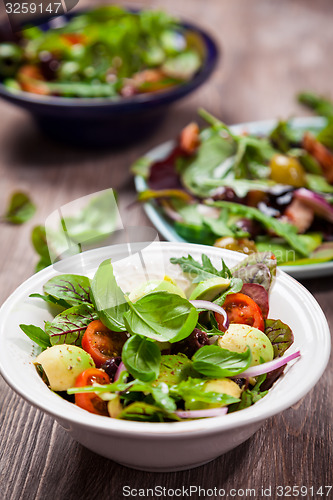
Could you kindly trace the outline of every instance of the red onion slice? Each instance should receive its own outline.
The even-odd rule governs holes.
[[[261,364],[262,365],[253,366],[249,368],[243,372],[237,375],[237,378],[242,378],[255,377],[269,372],[281,367],[286,364],[290,361],[301,356],[300,349],[294,353],[277,358],[272,361]]]
[[[227,329],[229,325],[229,322],[227,314],[225,310],[221,307],[214,303],[208,301],[202,300],[192,300],[188,301],[197,309],[201,309],[208,310],[215,312],[220,315],[224,318],[223,323],[223,328]]]
[[[114,377],[114,381],[117,381],[119,379],[122,372],[127,370],[125,365],[121,360],[121,362],[116,372]]]
[[[325,200],[325,198],[318,194],[305,188],[299,188],[294,193],[294,197],[300,200],[305,204],[313,209],[314,213],[318,215],[331,222],[333,222],[333,206]]]
[[[221,407],[219,408],[215,408],[199,410],[190,410],[188,411],[178,410],[174,412],[175,414],[184,419],[189,418],[189,419],[196,418],[212,417],[219,416],[227,414],[229,408],[225,407]]]

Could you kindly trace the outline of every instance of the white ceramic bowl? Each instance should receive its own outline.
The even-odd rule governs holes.
[[[42,284],[59,272],[52,266],[29,278],[9,297],[0,310],[0,363],[1,373],[10,386],[30,403],[54,417],[59,424],[64,427],[75,440],[97,453],[129,467],[152,471],[172,471],[188,469],[201,465],[232,449],[250,437],[267,419],[291,406],[303,397],[316,383],[325,369],[330,353],[330,333],[325,317],[318,304],[309,292],[291,277],[279,270],[270,295],[270,318],[279,318],[291,326],[296,340],[289,351],[301,349],[301,357],[286,368],[285,373],[272,388],[267,396],[250,408],[228,415],[213,418],[171,423],[154,423],[123,421],[91,414],[62,399],[47,388],[38,375],[32,362],[39,348],[25,336],[19,327],[20,323],[42,325],[51,315],[42,301],[27,297],[34,292],[42,292]],[[244,258],[241,254],[206,246],[177,243],[155,243],[147,244],[140,254],[136,253],[126,257],[128,246],[121,245],[94,250],[69,258],[61,264],[61,272],[93,274],[100,262],[109,257],[113,259],[117,277],[122,287],[129,288],[148,278],[162,276],[166,273],[182,280],[181,272],[169,262],[170,257],[190,254],[197,259],[205,252],[217,266],[222,256],[230,267]],[[144,261],[146,272],[141,266]]]

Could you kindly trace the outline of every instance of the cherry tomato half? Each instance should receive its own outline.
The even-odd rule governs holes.
[[[94,393],[76,393],[75,396],[75,404],[80,407],[92,413],[101,415],[108,416],[107,401],[104,401],[98,396]],[[78,376],[76,380],[75,387],[82,387],[91,385],[95,382],[99,384],[109,384],[110,380],[109,376],[102,370],[95,368],[90,368],[85,370]]]
[[[100,320],[93,320],[88,326],[82,338],[82,348],[91,355],[97,368],[101,367],[108,359],[121,355],[122,348],[128,337],[125,332],[115,332],[106,327]]]
[[[222,308],[226,311],[230,323],[246,324],[255,327],[264,332],[264,320],[260,308],[253,299],[246,295],[241,293],[235,293],[227,296]],[[222,318],[219,314],[215,313],[216,320],[219,326],[223,324]]]

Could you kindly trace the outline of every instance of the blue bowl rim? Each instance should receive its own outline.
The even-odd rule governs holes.
[[[206,56],[202,66],[192,79],[184,83],[171,88],[172,89],[128,97],[120,97],[115,100],[110,99],[109,97],[98,98],[71,98],[52,96],[43,96],[19,90],[14,92],[9,91],[0,81],[0,97],[6,98],[14,103],[20,104],[19,102],[43,106],[78,107],[91,107],[106,106],[111,107],[115,110],[119,109],[124,110],[132,110],[137,107],[166,104],[179,99],[190,93],[200,86],[210,77],[216,66],[221,53],[221,48],[209,33],[195,24],[184,21],[180,19],[179,24],[187,30],[195,32],[203,39],[206,51]],[[62,15],[68,19],[68,20],[90,9],[84,9]],[[44,24],[48,24],[53,21],[51,19]]]

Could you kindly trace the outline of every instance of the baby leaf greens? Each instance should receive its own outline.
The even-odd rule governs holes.
[[[60,344],[72,344],[80,346],[82,337],[89,323],[98,318],[93,308],[87,304],[81,304],[67,309],[58,315],[56,317],[52,322],[45,322],[45,332],[49,335],[51,344],[53,345]]]
[[[158,377],[161,358],[161,354],[157,344],[148,340],[147,338],[141,337],[138,335],[134,335],[128,339],[123,348],[122,355],[122,359],[126,367],[132,376],[146,382],[153,381]]]
[[[234,376],[242,372],[250,366],[252,359],[251,351],[248,347],[245,352],[233,352],[215,345],[208,346],[204,346],[192,357],[194,369],[206,376],[214,378],[214,377],[218,378]]]
[[[170,261],[173,264],[179,264],[183,272],[191,275],[193,279],[193,283],[197,283],[215,277],[230,278],[232,273],[221,258],[222,267],[221,271],[220,271],[214,267],[211,261],[207,256],[203,254],[202,257],[202,262],[201,264],[197,261],[191,256],[178,258],[171,258]]]
[[[43,287],[44,293],[51,296],[56,299],[64,301],[72,306],[84,303],[91,304],[90,289],[90,280],[85,276],[69,274],[64,274],[50,279]]]

